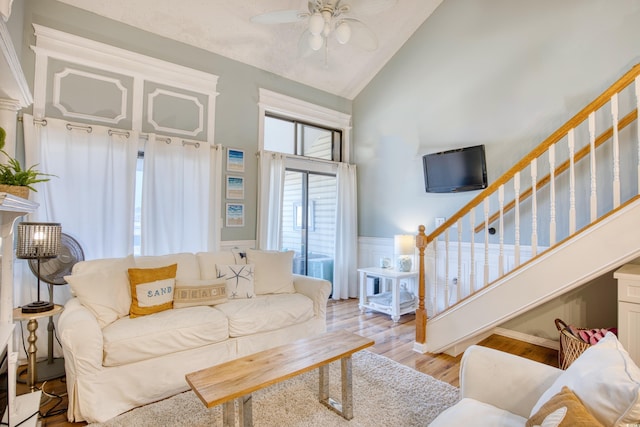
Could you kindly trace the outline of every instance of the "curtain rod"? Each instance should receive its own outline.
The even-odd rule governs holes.
[[[82,125],[67,123],[65,127],[69,130],[77,129],[78,130],[84,130],[88,133],[92,133],[93,129],[90,125]],[[123,136],[127,138],[131,135],[131,131],[126,131],[115,129],[108,129],[108,136],[119,135]],[[183,146],[190,145],[199,148],[201,144],[200,142],[182,139],[181,142]],[[163,141],[168,144],[172,144],[172,137],[167,137],[157,136],[156,139],[160,141]],[[38,125],[47,126],[47,120],[45,119],[39,120],[34,118],[33,123]],[[144,133],[140,133],[139,136],[140,138],[148,140],[150,134]],[[218,145],[214,145],[210,147],[218,151]]]
[[[343,162],[337,162],[332,160],[320,158],[311,157],[307,156],[293,155],[283,153],[279,153],[268,151],[259,151],[255,153],[256,157],[260,157],[261,153],[266,153],[275,156],[276,154],[280,154],[288,159],[295,160],[299,160],[317,162],[327,163],[333,165],[337,165]]]

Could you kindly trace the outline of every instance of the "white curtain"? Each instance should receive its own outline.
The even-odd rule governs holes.
[[[91,130],[73,127],[67,128],[67,122],[50,118],[46,120],[46,126],[33,122],[33,116],[24,115],[25,143],[25,166],[37,164],[37,169],[53,175],[48,182],[36,184],[37,192],[31,192],[31,199],[41,204],[29,220],[61,222],[63,232],[77,238],[83,247],[86,259],[117,257],[125,256],[132,252],[133,243],[134,195],[138,136],[136,132],[114,133],[104,126],[91,125]]]
[[[337,173],[336,241],[334,259],[334,279],[332,296],[334,300],[354,298],[358,297],[357,269],[357,189],[356,166],[343,163],[339,163]]]
[[[186,142],[175,138],[169,142],[150,133],[145,145],[141,217],[141,254],[146,255],[157,255],[180,252],[194,252],[212,250],[217,246],[213,241],[215,233],[211,228],[210,198],[219,198],[219,194],[212,194],[212,180],[211,176],[212,154],[218,152],[207,143]]]
[[[131,253],[133,244],[134,193],[138,135],[134,132],[116,134],[101,126],[93,125],[89,128],[67,128],[67,122],[54,119],[34,123],[33,116],[25,114],[23,119],[25,148],[25,167],[36,165],[36,170],[53,175],[49,181],[35,184],[36,192],[30,191],[30,199],[40,204],[36,211],[24,219],[30,221],[59,222],[62,226],[62,232],[76,238],[82,246],[86,259],[121,257]],[[16,260],[14,271],[14,305],[21,305],[37,300],[37,281],[26,260]],[[38,329],[38,356],[47,355],[47,323],[43,321]],[[54,286],[53,294],[55,303],[63,304],[71,297],[68,285]],[[41,282],[41,297],[48,301],[48,284]],[[21,324],[23,334],[21,342],[15,342],[16,348],[24,348],[27,332]],[[53,352],[56,357],[61,355],[60,347],[56,345]],[[21,334],[13,334],[16,341]]]
[[[285,172],[285,155],[278,153],[263,151],[259,155],[259,184],[257,222],[257,247],[261,249],[274,250],[280,250],[281,242],[282,212]]]

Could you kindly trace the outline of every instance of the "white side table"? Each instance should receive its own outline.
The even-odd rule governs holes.
[[[414,303],[401,308],[400,299],[401,283],[408,285],[408,289],[415,295],[417,294],[417,283],[418,271],[402,272],[392,269],[386,269],[375,267],[358,269],[359,275],[359,307],[362,313],[367,309],[385,313],[390,315],[393,322],[398,322],[401,315],[414,312],[416,311],[418,299],[416,297]],[[371,301],[366,289],[367,281],[367,277],[378,277],[380,280],[380,292],[391,290],[392,297],[390,306],[382,306]]]

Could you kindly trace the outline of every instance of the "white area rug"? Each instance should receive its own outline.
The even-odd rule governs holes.
[[[459,389],[386,358],[367,351],[361,351],[353,355],[353,379],[354,419],[348,421],[318,402],[318,372],[315,370],[263,389],[253,394],[253,420],[255,426],[323,426],[373,427],[378,426],[426,426],[441,412],[459,400]],[[222,413],[220,405],[208,410],[193,393],[189,391],[168,399],[135,409],[104,423],[90,425],[109,427],[148,427],[169,426],[174,427],[222,426]],[[340,362],[334,362],[330,368],[330,396],[340,400]]]

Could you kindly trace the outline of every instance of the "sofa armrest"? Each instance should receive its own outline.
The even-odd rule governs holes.
[[[61,314],[58,321],[58,329],[62,346],[67,370],[71,369],[74,376],[83,375],[102,369],[103,349],[103,334],[96,318],[87,308],[83,306],[77,298],[71,298],[65,305],[65,309]]]
[[[293,274],[294,286],[297,293],[300,293],[308,297],[313,301],[315,317],[319,318],[326,322],[326,309],[328,300],[332,287],[331,282],[326,280],[303,275]]]
[[[481,346],[473,345],[466,350],[462,358],[460,370],[460,377],[461,399],[466,397],[490,404],[523,417],[528,418],[533,407],[542,394],[548,389],[563,371],[557,368],[504,352]]]

